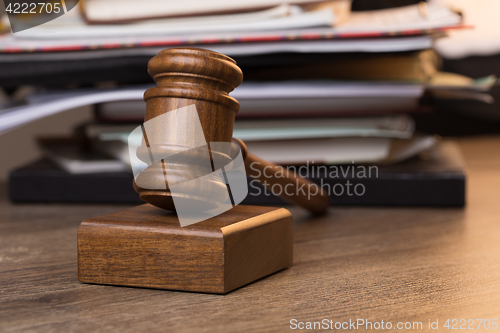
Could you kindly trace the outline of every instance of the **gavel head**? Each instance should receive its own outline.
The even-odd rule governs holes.
[[[223,149],[215,149],[211,143],[231,143],[235,116],[239,109],[239,103],[228,94],[242,82],[243,76],[242,72],[234,60],[226,56],[209,50],[190,48],[176,48],[162,51],[150,60],[147,70],[158,86],[145,91],[146,109],[142,144],[137,151],[137,157],[149,165],[134,180],[134,188],[142,200],[159,207],[175,211],[173,196],[187,204],[196,205],[197,209],[211,209],[228,196],[226,183],[219,176],[209,175],[214,169],[215,160],[231,162],[230,152]],[[189,184],[181,191],[171,191],[179,184]],[[202,181],[190,182],[195,179]]]

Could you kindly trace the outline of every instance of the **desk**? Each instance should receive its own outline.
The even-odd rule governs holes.
[[[466,209],[448,208],[331,208],[329,215],[321,218],[311,218],[301,209],[291,209],[295,222],[293,267],[223,296],[181,292],[81,284],[77,280],[76,234],[79,223],[87,218],[121,209],[126,206],[92,205],[12,205],[3,197],[0,204],[0,331],[67,332],[71,331],[162,332],[243,332],[290,331],[290,319],[304,322],[321,320],[346,321],[362,318],[375,322],[423,322],[425,330],[429,320],[439,320],[440,328],[449,319],[500,319],[500,137],[460,139],[468,167],[468,203]]]

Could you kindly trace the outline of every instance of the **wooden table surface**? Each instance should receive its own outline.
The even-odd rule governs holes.
[[[312,219],[301,209],[292,209],[295,222],[293,267],[223,296],[169,291],[81,284],[77,280],[76,234],[79,223],[84,219],[121,209],[126,206],[94,205],[11,205],[3,195],[0,205],[0,332],[68,332],[72,331],[141,332],[241,332],[290,331],[290,320],[295,319],[300,322],[328,320],[335,322],[364,319],[374,322],[422,322],[425,332],[429,321],[439,320],[441,332],[446,319],[500,319],[500,137],[460,139],[460,143],[468,166],[468,202],[466,208],[331,208],[329,216]]]

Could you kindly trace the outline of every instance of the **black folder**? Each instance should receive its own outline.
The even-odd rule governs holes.
[[[351,171],[332,179],[327,172],[306,172],[314,182],[321,183],[327,188],[336,188],[330,191],[332,205],[379,206],[464,206],[466,194],[466,179],[464,163],[458,145],[451,141],[443,141],[440,146],[438,157],[429,159],[413,158],[402,163],[391,165],[377,166],[377,175],[372,167],[372,176],[364,178],[352,177]],[[132,186],[133,174],[129,172],[70,174],[47,159],[41,159],[11,172],[9,185],[10,199],[14,202],[46,202],[101,203],[142,203]],[[282,200],[249,179],[249,193],[242,204],[255,205],[285,205]],[[351,190],[347,191],[346,185],[349,180]],[[336,167],[346,169],[349,165]],[[341,195],[341,184],[345,190]],[[357,184],[357,194],[353,192]]]

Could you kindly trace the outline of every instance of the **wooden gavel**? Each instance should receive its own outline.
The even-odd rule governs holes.
[[[141,199],[151,204],[175,212],[175,207],[170,186],[197,178],[207,173],[207,168],[197,167],[197,161],[203,158],[204,149],[186,149],[182,145],[171,143],[193,140],[203,135],[211,155],[217,153],[210,149],[210,142],[225,142],[240,146],[247,174],[269,188],[277,184],[292,190],[282,192],[280,196],[287,201],[299,205],[316,214],[324,213],[329,205],[329,196],[317,185],[295,174],[284,171],[282,167],[260,159],[248,152],[244,143],[240,140],[232,138],[235,116],[239,109],[239,102],[228,94],[242,83],[243,75],[241,70],[233,59],[213,51],[194,48],[175,48],[162,51],[150,60],[147,70],[158,86],[148,89],[143,96],[146,102],[145,124],[152,119],[178,109],[194,105],[204,134],[192,132],[200,130],[195,125],[191,126],[187,121],[187,127],[180,132],[177,127],[185,125],[174,122],[153,124],[137,153],[140,160],[153,162],[134,179],[134,188],[139,194]],[[189,200],[190,204],[209,209],[222,200],[228,189],[223,180],[217,177],[206,178],[207,186],[202,188],[197,195],[190,195],[182,200]],[[151,159],[152,155],[170,155],[181,154],[185,152],[183,161]],[[298,187],[307,189],[308,193],[296,190]],[[203,188],[211,189],[207,193],[203,193]],[[172,176],[167,180],[166,173]],[[185,164],[190,160],[190,166]]]

